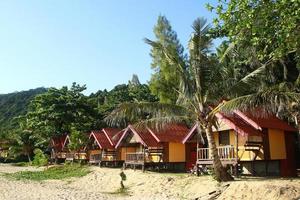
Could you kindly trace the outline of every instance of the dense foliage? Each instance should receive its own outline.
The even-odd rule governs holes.
[[[299,1],[291,1],[287,0],[281,1],[234,0],[230,1],[219,1],[214,5],[207,4],[208,9],[218,14],[214,21],[216,26],[210,32],[216,37],[225,37],[228,41],[221,46],[222,57],[221,61],[227,65],[231,65],[233,70],[247,73],[251,70],[256,70],[261,75],[255,79],[261,84],[251,88],[259,91],[263,91],[267,99],[268,97],[268,92],[272,91],[291,92],[300,92],[300,47],[299,43],[300,35],[300,5]],[[279,100],[274,99],[275,104],[277,104],[277,114],[292,121],[299,124],[300,120],[299,114],[299,103],[295,102],[287,105],[286,100]]]
[[[8,94],[4,94],[0,95],[0,137],[3,137],[18,126],[18,122],[15,118],[26,113],[28,109],[28,106],[31,100],[33,100],[36,95],[46,92],[46,88],[36,88],[38,89],[33,89],[28,91],[16,92]]]
[[[138,79],[136,75],[134,75],[131,81],[130,80],[128,84],[123,84],[115,86],[111,91],[103,90],[104,91],[99,90],[99,91],[90,95],[90,101],[97,109],[102,115],[106,115],[108,114],[121,103],[126,102],[154,102],[158,100],[157,96],[152,95],[149,88],[147,84],[141,84]]]
[[[87,131],[91,129],[93,125],[93,119],[96,115],[94,108],[90,105],[88,101],[88,97],[82,93],[86,88],[85,86],[81,86],[74,83],[70,88],[66,87],[62,87],[61,89],[51,88],[45,93],[40,95],[36,96],[34,100],[31,102],[29,112],[25,115],[26,121],[27,129],[31,130],[45,136],[48,136],[60,134],[69,133],[73,127],[82,132]]]
[[[215,11],[218,17],[215,19],[216,29],[218,36],[226,36],[232,41],[237,44],[243,44],[246,46],[252,46],[257,50],[258,58],[262,61],[266,61],[272,59],[279,59],[291,53],[296,53],[298,61],[300,56],[299,47],[300,36],[299,32],[300,12],[300,2],[296,0],[266,1],[254,0],[233,0],[229,1],[218,1],[217,5],[208,5],[208,8]]]

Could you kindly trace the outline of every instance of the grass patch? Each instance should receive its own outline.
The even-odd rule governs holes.
[[[70,178],[75,177],[81,177],[86,175],[91,172],[88,168],[88,167],[75,164],[71,165],[58,166],[52,167],[43,171],[24,171],[13,173],[5,173],[4,176],[8,178],[12,178],[18,180],[31,180],[35,181],[52,180],[58,180]]]

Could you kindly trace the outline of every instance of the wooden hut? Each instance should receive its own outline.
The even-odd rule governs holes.
[[[92,131],[90,134],[89,138],[89,142],[86,148],[88,153],[89,163],[92,164],[96,164],[108,166],[117,166],[122,165],[123,161],[121,159],[121,155],[119,150],[115,148],[116,143],[119,139],[122,133],[122,131],[118,129],[110,128],[105,128],[100,131]]]
[[[296,172],[295,163],[295,131],[297,130],[285,122],[274,116],[258,117],[253,114],[237,111],[230,115],[219,113],[216,115],[219,122],[218,128],[213,130],[214,137],[217,147],[219,156],[223,165],[235,166],[236,172],[240,171],[244,174],[261,175],[271,175],[294,176]],[[183,140],[184,145],[190,141],[198,141],[196,159],[195,163],[198,168],[201,166],[212,165],[213,161],[206,143],[202,144],[197,139],[196,129],[197,125],[195,125],[187,136]]]
[[[174,170],[181,170],[181,171],[185,169],[185,145],[181,143],[181,142],[188,132],[189,130],[185,125],[171,124],[162,129],[163,130],[156,131],[153,129],[148,128],[140,129],[135,128],[131,125],[128,126],[121,136],[118,142],[115,147],[117,149],[121,149],[121,159],[124,160],[124,167],[131,166],[134,168],[140,167],[144,170],[146,168],[152,168]]]
[[[59,159],[66,159],[67,155],[68,151],[69,153],[68,147],[67,147],[70,141],[69,135],[65,134],[66,135],[56,136],[51,138],[49,146],[51,151],[51,159],[56,161]]]

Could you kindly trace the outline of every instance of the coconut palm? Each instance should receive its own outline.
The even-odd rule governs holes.
[[[214,140],[212,128],[217,125],[216,113],[222,110],[227,111],[233,110],[239,108],[246,109],[260,105],[264,106],[269,105],[271,99],[261,98],[265,93],[272,96],[276,95],[276,90],[270,89],[268,94],[264,91],[248,94],[250,86],[253,88],[258,84],[256,78],[263,75],[267,65],[262,65],[246,76],[239,80],[236,80],[236,75],[227,71],[232,69],[217,62],[214,56],[210,56],[211,39],[208,36],[209,24],[208,26],[205,19],[200,18],[195,20],[192,27],[193,31],[188,45],[189,53],[187,60],[183,60],[161,44],[145,38],[146,43],[161,51],[172,65],[175,66],[180,75],[180,86],[178,91],[179,95],[178,100],[176,105],[157,103],[139,102],[141,103],[126,103],[122,104],[109,115],[105,120],[112,125],[121,125],[127,122],[136,122],[136,125],[145,125],[154,126],[158,128],[168,123],[189,122],[196,122],[198,125],[198,134],[206,137],[208,145],[213,161],[213,165],[215,176],[218,181],[228,181],[233,180],[232,176],[228,173],[222,165],[219,157],[216,145]],[[294,93],[283,97],[295,99]],[[228,101],[222,101],[230,97],[236,97]]]

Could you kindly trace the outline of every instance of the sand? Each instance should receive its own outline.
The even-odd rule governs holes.
[[[241,199],[245,200],[260,199],[300,199],[300,179],[267,179],[259,178],[243,179],[229,183],[230,185],[226,187],[228,183],[220,184],[215,181],[209,176],[198,177],[186,174],[177,174],[148,172],[142,173],[141,171],[125,170],[127,179],[124,183],[128,190],[128,195],[115,194],[120,186],[120,169],[101,168],[97,167],[91,167],[92,172],[84,177],[65,180],[52,180],[40,182],[11,180],[0,176],[0,200],[38,200],[78,200],[83,199],[88,200],[117,199],[132,200],[143,199],[159,200],[170,199],[174,200],[185,199],[211,199],[216,193],[223,192],[217,199]],[[22,170],[42,170],[31,167],[17,167],[9,165],[0,165],[0,173],[11,173]],[[214,191],[218,191],[211,195],[207,195]]]

